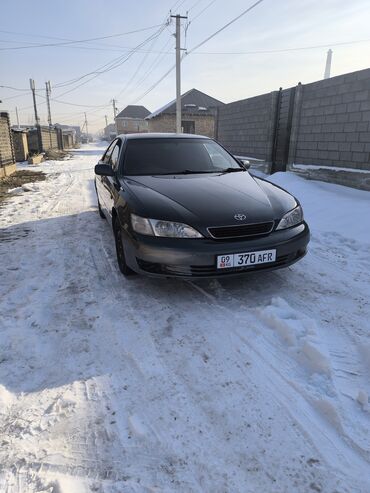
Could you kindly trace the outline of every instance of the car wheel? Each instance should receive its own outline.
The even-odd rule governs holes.
[[[123,275],[128,276],[134,275],[136,273],[127,265],[124,252],[122,233],[121,227],[117,218],[115,218],[113,223],[113,227],[115,240],[117,259],[118,265],[120,270]]]
[[[97,199],[98,205],[99,214],[102,219],[106,219],[106,218],[102,209],[101,210],[101,206],[99,200],[100,199]]]

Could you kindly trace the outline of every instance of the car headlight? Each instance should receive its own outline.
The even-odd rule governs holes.
[[[279,230],[289,228],[299,224],[303,221],[303,211],[300,205],[298,205],[293,209],[285,214],[280,221],[276,229]]]
[[[144,218],[131,213],[131,220],[134,231],[141,234],[160,237],[183,238],[202,238],[203,235],[190,226],[182,223],[160,220]]]

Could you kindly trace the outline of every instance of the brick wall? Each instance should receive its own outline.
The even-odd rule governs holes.
[[[41,149],[39,142],[38,131],[36,128],[28,131],[28,145],[30,153],[35,153],[44,152],[50,149],[57,149],[62,146],[62,142],[58,144],[58,133],[57,129],[52,128],[50,132],[48,127],[40,127],[41,139]]]
[[[370,69],[356,72],[320,81],[302,86],[300,100],[296,102],[295,113],[300,112],[297,121],[297,133],[293,142],[295,148],[290,157],[290,162],[300,164],[312,164],[345,167],[370,170]]]
[[[138,133],[144,133],[148,132],[148,121],[142,119],[126,118],[116,118],[117,134]]]
[[[194,121],[195,125],[195,134],[208,136],[212,138],[215,137],[215,116],[206,115],[202,116],[196,115],[182,114],[182,121]],[[156,117],[152,118],[148,120],[149,124],[149,132],[159,132],[172,133],[176,132],[176,116],[171,114],[163,114]]]
[[[227,104],[219,108],[218,117],[217,139],[234,154],[254,157],[258,159],[271,160],[272,138],[272,133],[277,93],[273,92],[259,96],[242,100]]]
[[[291,88],[278,92],[274,92],[224,105],[219,109],[217,136],[219,141],[235,154],[250,156],[264,160],[275,169],[285,169],[286,165],[302,164],[370,170],[370,68],[305,85],[298,84],[293,92]],[[288,93],[292,93],[292,108],[284,106]]]
[[[10,123],[9,116],[7,112],[1,112],[0,115],[0,167],[3,167],[7,165],[11,165],[15,163],[11,134],[10,127]]]

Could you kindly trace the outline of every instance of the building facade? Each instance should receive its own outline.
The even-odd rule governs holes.
[[[148,109],[143,106],[129,105],[123,110],[118,114],[115,120],[117,132],[117,134],[142,133],[148,132],[148,122],[144,119],[151,113]]]
[[[216,136],[216,124],[218,108],[224,105],[222,102],[196,89],[192,89],[181,96],[182,118],[181,124],[183,133],[204,135],[212,138]],[[176,101],[174,100],[148,116],[146,119],[149,125],[148,132],[157,132],[172,133],[176,132]]]

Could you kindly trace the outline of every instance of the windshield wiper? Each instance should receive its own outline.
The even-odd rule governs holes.
[[[221,173],[227,173],[234,172],[247,171],[243,168],[238,168],[231,167],[224,169],[220,170]]]
[[[215,173],[219,172],[216,170],[196,170],[184,169],[186,170],[170,172],[166,173],[159,173],[156,175],[175,175],[194,174]]]

